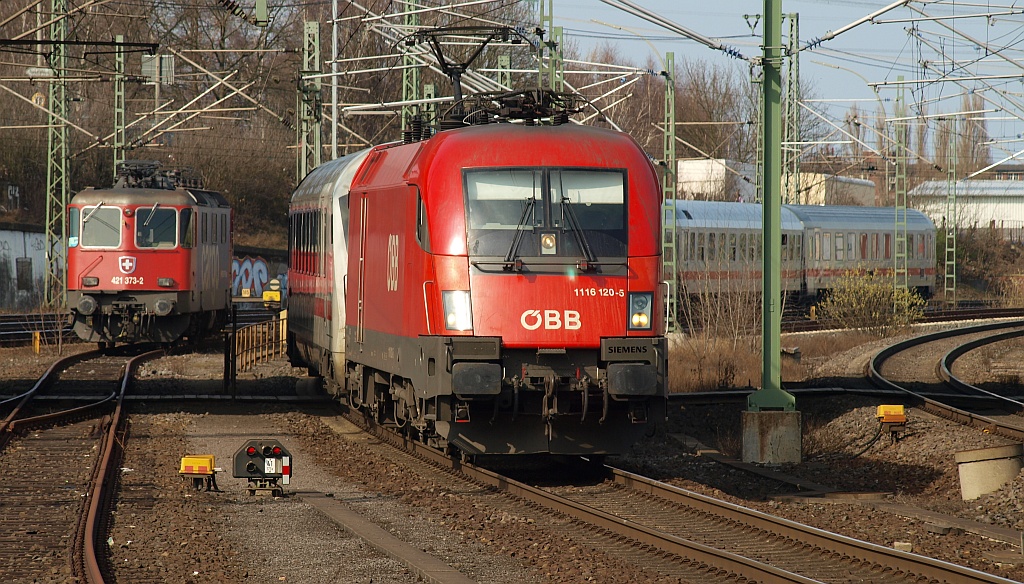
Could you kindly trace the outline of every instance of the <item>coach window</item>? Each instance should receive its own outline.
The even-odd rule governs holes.
[[[844,252],[845,248],[844,243],[844,237],[843,233],[835,233],[835,259],[838,263],[844,260]]]
[[[821,249],[822,250],[822,254],[821,261],[831,261],[832,253],[832,233],[823,233],[823,241]]]
[[[323,216],[322,209],[318,209],[314,217],[314,251],[317,265],[315,266],[317,275],[323,275],[324,271],[324,266],[325,254],[322,253],[323,249],[322,243],[323,237],[322,229],[323,227]]]
[[[747,234],[742,232],[739,236],[740,260],[745,262],[749,260],[747,245]]]
[[[803,242],[803,238],[802,234],[795,234],[794,237],[794,258],[800,260],[803,256],[803,248],[802,250]]]
[[[891,234],[887,233],[884,236],[884,259],[888,260],[892,258],[892,253]]]
[[[718,234],[713,232],[708,234],[708,261],[713,262],[717,260],[717,254]]]
[[[847,256],[846,256],[849,261],[855,261],[859,259],[856,254],[856,243],[857,241],[855,233],[851,232],[847,234],[846,246],[847,252]]]
[[[789,247],[789,235],[784,233],[781,236],[781,260],[784,261],[791,259]]]
[[[737,253],[737,248],[736,233],[729,233],[728,238],[729,252],[729,262],[736,262],[738,258]]]
[[[697,256],[697,234],[691,231],[689,234],[689,251],[688,260],[693,261]]]
[[[101,202],[98,206],[84,207],[82,211],[81,242],[82,247],[118,247],[121,242],[121,208],[114,206],[105,206]]]
[[[705,233],[697,233],[697,260],[700,262],[707,262],[707,257],[705,239]]]

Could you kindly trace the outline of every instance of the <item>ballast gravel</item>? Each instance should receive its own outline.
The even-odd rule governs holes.
[[[302,500],[302,491],[327,492],[397,537],[441,559],[476,581],[498,583],[675,581],[642,572],[580,542],[523,509],[496,509],[473,494],[422,483],[395,464],[375,458],[363,437],[331,429],[333,412],[303,405],[253,405],[246,416],[226,405],[200,408],[157,401],[133,406],[131,433],[120,479],[120,493],[108,543],[111,562],[118,582],[310,582],[399,583],[423,581],[414,572],[340,528]],[[867,398],[835,397],[797,403],[804,416],[805,463],[781,470],[840,490],[881,492],[884,501],[905,504],[1008,529],[1024,530],[1024,479],[1020,476],[994,493],[969,502],[961,501],[953,452],[997,444],[999,440],[911,409],[909,433],[899,441],[872,440],[875,402]],[[1024,581],[1024,562],[1019,545],[1005,544],[954,529],[945,531],[918,519],[898,516],[856,501],[799,499],[778,500],[788,487],[713,462],[669,434],[689,435],[727,454],[738,448],[739,407],[690,407],[673,413],[670,427],[611,462],[707,494],[880,545],[901,547],[1018,581]],[[231,456],[248,439],[262,437],[279,437],[294,455],[295,476],[284,498],[248,496],[243,480],[231,478]],[[178,386],[184,395],[219,379],[223,358],[213,352],[165,358],[153,365],[150,381]],[[0,353],[0,394],[10,395],[30,385],[52,360],[53,353],[37,356],[23,348],[1,348]],[[880,341],[814,364],[814,375],[825,384],[858,378],[868,357],[889,341]],[[181,455],[214,454],[221,471],[216,479],[221,492],[198,491],[176,474]],[[242,382],[271,393],[293,383],[305,374],[276,361],[242,375]],[[998,375],[1008,377],[1007,364],[1024,363],[1024,349],[998,353]],[[968,362],[980,379],[993,370],[992,359],[976,358]]]

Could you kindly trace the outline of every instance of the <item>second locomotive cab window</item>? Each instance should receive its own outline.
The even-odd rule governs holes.
[[[82,247],[116,247],[120,246],[121,222],[122,209],[115,206],[101,206],[83,208],[82,212],[81,243]]]
[[[140,207],[136,209],[135,238],[135,245],[139,248],[174,248],[177,241],[177,210],[172,208],[162,208],[154,205],[150,207]]]
[[[467,217],[469,254],[473,256],[505,256],[510,253],[518,257],[582,257],[586,252],[580,246],[587,246],[596,257],[622,257],[626,255],[627,241],[627,177],[625,171],[616,169],[542,168],[469,169],[463,174]]]

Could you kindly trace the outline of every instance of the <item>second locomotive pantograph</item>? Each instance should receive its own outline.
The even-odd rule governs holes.
[[[231,303],[232,211],[226,199],[219,193],[199,188],[200,181],[184,171],[162,168],[158,162],[127,161],[118,166],[118,181],[112,188],[87,188],[75,195],[68,206],[68,299],[76,334],[85,341],[97,343],[103,349],[119,343],[151,342],[172,343],[184,337],[193,340],[220,328],[227,319]]]

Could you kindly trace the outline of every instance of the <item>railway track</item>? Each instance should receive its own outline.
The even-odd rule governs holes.
[[[31,343],[35,333],[40,333],[46,342],[55,342],[59,340],[69,340],[75,337],[70,326],[68,313],[62,312],[46,313],[0,314],[0,346],[6,346],[21,345]]]
[[[905,392],[911,405],[935,415],[999,436],[1024,443],[1024,403],[1012,397],[977,387],[954,376],[952,372],[956,359],[979,347],[1024,336],[1024,321],[1014,320],[1005,322],[963,328],[920,336],[891,346],[876,354],[869,363],[867,373],[870,380],[880,388]],[[935,354],[943,355],[942,359],[934,359]]]
[[[0,402],[0,411],[6,415],[0,425],[0,473],[7,478],[0,489],[0,572],[10,581],[75,581],[95,584],[105,581],[99,555],[106,510],[116,485],[117,464],[126,436],[126,417],[122,413],[122,403],[136,366],[144,360],[161,355],[162,351],[141,352],[139,347],[135,353],[104,355],[95,350],[57,360],[28,392]]]
[[[46,343],[55,343],[59,341],[78,341],[72,329],[69,314],[65,312],[53,312],[51,313],[40,313],[0,314],[0,346],[17,346],[32,343],[34,334],[39,333]],[[252,303],[246,303],[236,312],[238,327],[267,321],[275,317],[277,312]]]
[[[565,465],[545,476],[558,476],[558,484],[539,487],[536,480],[521,480],[461,461],[412,441],[388,429],[370,425],[356,415],[348,418],[387,442],[447,472],[458,472],[471,480],[514,497],[560,520],[567,538],[590,545],[659,574],[691,582],[840,582],[859,581],[884,583],[925,582],[1011,582],[1001,578],[975,570],[830,533],[708,497],[610,467],[590,466],[573,478],[572,465]]]

